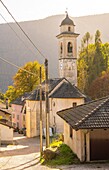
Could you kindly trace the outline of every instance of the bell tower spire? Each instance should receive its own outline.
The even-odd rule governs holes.
[[[79,34],[75,33],[75,26],[73,21],[69,18],[68,13],[66,10],[66,15],[65,19],[61,22],[60,29],[60,33],[57,37],[59,41],[59,46],[59,74],[60,78],[61,78],[65,77],[67,80],[73,84],[77,85],[77,36],[78,38]]]

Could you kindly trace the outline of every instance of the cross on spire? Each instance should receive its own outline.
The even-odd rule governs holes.
[[[67,7],[65,12],[66,14],[67,17],[68,15],[68,11],[67,13],[68,9]]]

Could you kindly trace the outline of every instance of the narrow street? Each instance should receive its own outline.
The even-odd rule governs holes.
[[[0,147],[0,170],[33,170],[37,170],[35,169],[42,170],[49,170],[49,168],[47,167],[41,166],[39,162],[40,150],[40,144],[39,137],[33,138],[27,138],[21,134],[18,134],[16,131],[14,134],[14,145],[12,145],[4,146]]]
[[[104,163],[88,164],[71,165],[65,166],[60,166],[56,168],[51,168],[44,166],[40,165],[39,159],[40,153],[40,142],[39,137],[31,138],[27,138],[24,136],[16,132],[15,134],[14,132],[14,145],[12,145],[4,146],[0,147],[0,170],[98,170],[96,169],[103,170],[109,170],[109,163]],[[44,140],[44,144],[45,146],[45,142]]]

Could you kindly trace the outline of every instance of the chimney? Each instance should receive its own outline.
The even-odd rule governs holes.
[[[8,99],[6,97],[6,109],[8,109]]]

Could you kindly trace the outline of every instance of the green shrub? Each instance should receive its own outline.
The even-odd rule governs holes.
[[[71,151],[70,147],[65,144],[62,143],[62,140],[61,142],[59,141],[54,141],[51,145],[51,147],[57,147],[56,153],[57,153],[56,157],[54,159],[44,162],[44,164],[53,166],[58,165],[69,165],[75,163],[79,163],[79,161],[76,155],[77,154],[74,154],[72,150]]]

